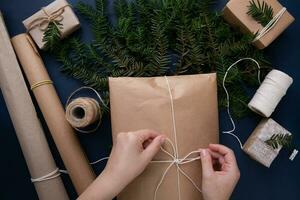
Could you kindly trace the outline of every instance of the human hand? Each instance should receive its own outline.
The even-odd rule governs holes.
[[[162,135],[157,132],[150,130],[141,130],[133,132],[126,132],[118,134],[107,164],[105,169],[101,174],[92,184],[78,199],[86,199],[90,200],[94,199],[101,200],[108,200],[112,199],[120,192],[134,179],[143,172],[152,159],[157,153],[160,149],[165,140],[165,136]]]
[[[122,180],[124,186],[128,184],[135,178],[143,172],[146,167],[152,159],[157,153],[160,149],[165,140],[165,136],[161,135],[157,132],[150,130],[138,130],[140,131],[119,133],[116,139],[116,143],[113,148],[111,153],[110,158],[105,169],[106,173],[108,173],[115,177],[119,180]]]
[[[240,177],[240,173],[234,154],[232,150],[222,145],[216,144],[210,144],[208,149],[200,149],[200,153],[202,165],[202,193],[205,200],[226,200],[230,199],[230,197]]]

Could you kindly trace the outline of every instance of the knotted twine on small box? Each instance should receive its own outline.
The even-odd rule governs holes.
[[[65,0],[56,0],[44,8],[40,8],[42,9],[30,17],[24,20],[23,23],[28,32],[31,36],[37,45],[41,49],[45,49],[45,42],[43,41],[44,33],[47,29],[49,24],[53,23],[58,26],[60,24],[59,28],[62,39],[66,37],[72,33],[80,27],[80,23],[77,17],[73,11],[70,4]]]
[[[273,136],[271,135],[278,134],[282,134],[286,135],[287,134],[291,135],[291,133],[284,128],[279,124],[269,117],[268,119],[263,119],[253,132],[246,142],[243,147],[243,150],[251,157],[262,164],[267,167],[270,167],[274,159],[275,159],[282,148],[282,146],[279,146],[276,150],[265,142]]]

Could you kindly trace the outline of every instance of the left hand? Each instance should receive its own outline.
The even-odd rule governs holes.
[[[113,198],[120,192],[134,179],[143,172],[152,159],[157,153],[160,149],[161,145],[165,142],[165,138],[166,137],[155,131],[149,130],[138,130],[140,131],[119,133],[117,136],[115,145],[114,145],[109,159],[106,167],[99,177],[95,180],[92,184],[78,199],[86,199],[109,200]]]

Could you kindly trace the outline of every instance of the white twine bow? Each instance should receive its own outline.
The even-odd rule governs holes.
[[[166,140],[171,146],[173,151],[173,155],[166,150],[162,147],[161,148],[162,152],[163,152],[171,158],[171,160],[162,160],[158,161],[154,160],[150,162],[153,163],[170,163],[164,172],[155,190],[154,197],[153,199],[156,200],[157,198],[158,191],[171,167],[174,166],[177,168],[177,180],[178,194],[178,198],[179,200],[181,199],[181,195],[180,180],[179,174],[181,174],[187,178],[200,193],[202,192],[201,190],[196,184],[190,176],[185,172],[183,170],[180,166],[186,164],[193,162],[197,160],[200,160],[200,151],[193,151],[187,154],[187,155],[180,159],[177,154],[175,150],[175,148],[170,139],[167,138]],[[197,154],[198,156],[192,158],[188,158],[194,154]]]
[[[286,11],[287,10],[284,6],[270,21],[267,25],[260,30],[255,38],[252,42],[256,42],[257,41],[266,35],[269,31],[273,29],[278,22]]]
[[[187,173],[183,171],[183,169],[179,166],[183,165],[196,161],[200,159],[200,151],[192,151],[182,158],[179,158],[178,147],[177,137],[176,124],[175,116],[174,103],[173,97],[169,81],[166,75],[165,78],[167,85],[170,98],[171,110],[173,129],[174,139],[175,145],[173,144],[171,140],[167,138],[166,141],[167,142],[171,145],[173,153],[169,153],[165,148],[161,147],[162,152],[163,152],[171,158],[171,160],[162,160],[156,161],[154,160],[150,162],[153,163],[170,163],[164,172],[155,190],[154,197],[153,199],[156,200],[158,191],[171,167],[175,165],[177,172],[177,183],[178,195],[178,199],[181,200],[181,193],[180,174],[181,174],[189,180],[192,184],[201,194],[201,190]],[[190,157],[194,154],[198,154],[198,156],[191,158]]]

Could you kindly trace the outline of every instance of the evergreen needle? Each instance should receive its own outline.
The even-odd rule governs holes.
[[[248,5],[248,10],[247,14],[251,16],[259,23],[263,26],[265,26],[272,20],[273,16],[273,8],[270,6],[265,2],[263,1],[261,4],[260,0],[251,0],[250,3],[249,7]]]
[[[252,36],[244,35],[233,30],[223,19],[220,14],[211,10],[212,0],[154,0],[137,0],[133,1],[115,0],[114,7],[117,15],[113,24],[107,13],[108,0],[95,0],[95,7],[82,2],[78,4],[77,9],[90,23],[95,38],[89,45],[74,37],[60,42],[55,42],[59,35],[55,27],[50,26],[44,38],[51,51],[62,64],[62,70],[66,73],[81,81],[86,85],[93,87],[102,92],[108,93],[107,77],[130,76],[134,77],[191,74],[217,72],[219,87],[219,105],[223,107],[226,97],[221,87],[222,79],[227,69],[234,61],[244,57],[251,57],[259,61],[262,66],[269,64],[264,58],[263,53],[251,45]],[[254,80],[257,75],[252,72],[256,70],[255,64],[245,62],[238,66],[228,74],[228,78],[226,84],[231,96],[231,109],[236,117],[244,117],[247,113],[247,103],[249,99],[242,82],[249,86],[257,84]]]

